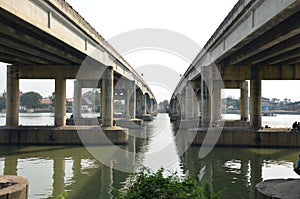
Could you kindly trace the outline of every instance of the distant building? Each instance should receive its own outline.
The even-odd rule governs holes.
[[[285,106],[287,106],[287,110],[290,111],[299,111],[300,109],[300,101],[296,102],[290,103]]]
[[[270,110],[271,105],[271,102],[269,98],[262,97],[262,101],[261,99],[262,105],[262,111],[270,111],[271,109]]]
[[[41,99],[41,104],[49,105],[49,107],[52,103],[51,99],[48,97]]]

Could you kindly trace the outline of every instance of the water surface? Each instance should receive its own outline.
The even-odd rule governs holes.
[[[184,138],[174,137],[176,128],[169,121],[168,114],[159,114],[154,121],[146,124],[146,126],[139,130],[131,130],[132,137],[129,145],[118,146],[125,151],[135,151],[135,157],[125,156],[121,161],[116,154],[110,154],[111,159],[110,166],[126,164],[136,171],[142,164],[156,170],[162,166],[173,171],[177,170],[180,175],[186,176],[190,176],[202,182],[207,181],[214,191],[223,190],[222,198],[254,198],[254,185],[262,180],[281,178],[299,178],[293,171],[293,167],[300,153],[300,149],[287,149],[283,148],[275,149],[240,148],[234,147],[215,147],[208,156],[202,159],[198,157],[200,146],[192,146],[186,151],[182,151],[182,146]],[[30,199],[46,198],[52,198],[62,192],[67,190],[70,194],[71,198],[97,198],[102,199],[111,198],[113,189],[120,189],[128,179],[129,173],[116,170],[109,167],[103,164],[92,155],[86,148],[79,146],[12,146],[2,145],[0,148],[0,175],[4,174],[19,175],[25,177],[30,181],[29,196]],[[282,120],[286,118],[286,125],[297,116],[293,118],[282,116],[272,117],[272,118]],[[49,117],[49,115],[38,116],[31,117],[31,123],[37,123],[39,117]],[[102,146],[98,150],[108,150],[108,147]]]

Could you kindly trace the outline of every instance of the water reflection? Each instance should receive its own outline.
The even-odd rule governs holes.
[[[267,149],[247,148],[215,147],[209,155],[202,159],[199,159],[199,146],[189,147],[190,137],[187,131],[176,132],[176,128],[169,122],[168,116],[164,114],[160,114],[154,121],[149,123],[141,129],[130,130],[129,145],[118,146],[125,151],[124,156],[122,160],[118,159],[118,154],[109,154],[109,165],[105,165],[98,161],[86,148],[78,146],[0,146],[0,175],[4,174],[9,175],[19,175],[29,179],[30,183],[29,192],[29,198],[33,199],[40,198],[52,198],[64,191],[70,192],[70,198],[99,198],[104,199],[112,197],[112,191],[115,189],[120,189],[128,179],[129,173],[116,170],[110,167],[117,167],[121,165],[127,165],[129,169],[136,169],[143,165],[156,169],[163,166],[167,169],[176,170],[182,174],[188,175],[198,180],[208,181],[212,189],[216,191],[224,189],[222,198],[254,198],[254,188],[256,184],[262,180],[278,178],[299,178],[293,171],[294,162],[296,162],[300,153],[300,149]],[[98,147],[98,150],[109,151],[107,147]],[[126,155],[126,151],[134,153],[134,156]]]
[[[256,149],[221,147],[215,147],[211,153],[205,158],[200,160],[198,157],[199,147],[192,147],[187,150],[183,159],[183,165],[185,165],[185,171],[189,170],[190,175],[197,179],[197,175],[202,168],[206,168],[202,181],[208,181],[211,185],[212,189],[216,191],[224,189],[222,194],[222,198],[255,198],[254,191],[256,184],[262,180],[280,178],[299,178],[299,176],[293,172],[293,168],[294,164],[297,160],[297,155],[300,151],[299,149]]]

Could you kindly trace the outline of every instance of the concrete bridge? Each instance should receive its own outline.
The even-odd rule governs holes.
[[[10,64],[7,67],[7,101],[6,126],[15,127],[19,125],[19,79],[55,79],[55,127],[61,127],[66,125],[66,79],[75,79],[74,98],[74,104],[73,113],[75,118],[80,118],[81,114],[81,102],[82,88],[101,88],[101,118],[103,127],[113,127],[114,99],[115,96],[124,100],[126,105],[125,116],[126,120],[141,124],[141,122],[136,120],[136,113],[141,118],[148,113],[153,112],[153,107],[156,102],[153,93],[145,82],[137,73],[109,43],[67,3],[63,0],[25,0],[21,2],[18,0],[0,0],[0,61]]]
[[[214,125],[221,121],[221,89],[229,89],[231,88],[240,89],[241,117],[241,121],[236,121],[231,124],[226,120],[224,126],[241,127],[249,127],[256,130],[262,127],[261,80],[300,80],[300,74],[300,1],[294,0],[272,1],[274,0],[240,0],[234,7],[190,65],[177,86],[172,96],[170,105],[171,109],[170,114],[172,120],[179,120],[183,123],[193,120],[199,120],[202,127],[206,128]],[[249,84],[246,80],[250,80],[250,104],[248,101]],[[248,106],[250,107],[250,119],[249,117]]]

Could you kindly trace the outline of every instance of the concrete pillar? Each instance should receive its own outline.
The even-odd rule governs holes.
[[[202,115],[201,124],[202,127],[209,127],[211,123],[211,99],[208,87],[209,86],[209,82],[205,82],[210,80],[206,80],[202,79],[201,86],[201,111]]]
[[[181,111],[180,115],[182,116],[181,119],[185,119],[186,117],[186,102],[185,91],[185,87],[184,90],[181,91],[180,100],[179,99],[180,107],[180,111]]]
[[[136,100],[137,102],[136,97],[137,99],[136,94],[136,88],[135,81],[129,81],[129,87],[127,94],[129,91],[129,116],[131,119],[135,119],[136,109]]]
[[[150,107],[149,112],[152,113],[154,112],[154,99],[150,99],[150,106],[149,104]]]
[[[80,85],[80,82],[77,80],[75,80],[74,83],[74,90],[73,107],[73,113],[75,117],[81,117],[82,109],[82,89]]]
[[[169,106],[169,116],[173,115],[174,114],[176,110],[175,109],[175,100],[173,97],[170,101]]]
[[[175,99],[175,104],[176,114],[179,116],[183,115],[181,113],[181,109],[182,109],[180,101],[181,101],[180,97],[178,95]]]
[[[201,94],[201,81],[197,80],[195,80],[194,83],[194,91],[195,97],[194,102],[195,100],[194,105],[194,113],[195,117],[198,117],[200,114],[200,110]]]
[[[212,122],[214,122],[221,119],[221,89],[218,84],[214,85],[213,84],[212,95]]]
[[[193,82],[191,81],[187,81],[186,83],[185,92],[185,96],[184,94],[185,100],[185,119],[190,120],[194,118],[194,95]]]
[[[146,95],[142,95],[141,102],[141,115],[145,115],[147,112],[146,113],[147,109],[147,96]]]
[[[136,114],[138,115],[142,115],[142,102],[143,94],[138,92],[137,94],[136,92]]]
[[[102,80],[101,97],[101,108],[102,122],[102,126],[105,127],[109,127],[113,126],[113,109],[114,99],[113,80],[113,67],[109,65],[104,73]]]
[[[250,81],[250,109],[250,124],[252,128],[257,129],[261,128],[262,124],[262,112],[261,93],[261,80],[257,78],[259,77],[257,76],[256,76],[251,80]]]
[[[55,126],[65,126],[66,124],[66,79],[62,77],[57,77],[55,80],[55,122]]]
[[[18,126],[19,124],[19,77],[18,70],[15,69],[14,66],[10,66],[7,66],[7,86],[6,105],[6,126]]]
[[[246,80],[243,84],[243,86],[240,91],[241,92],[240,103],[240,109],[241,119],[247,121],[249,118],[248,114],[249,116],[248,107],[248,83]]]

